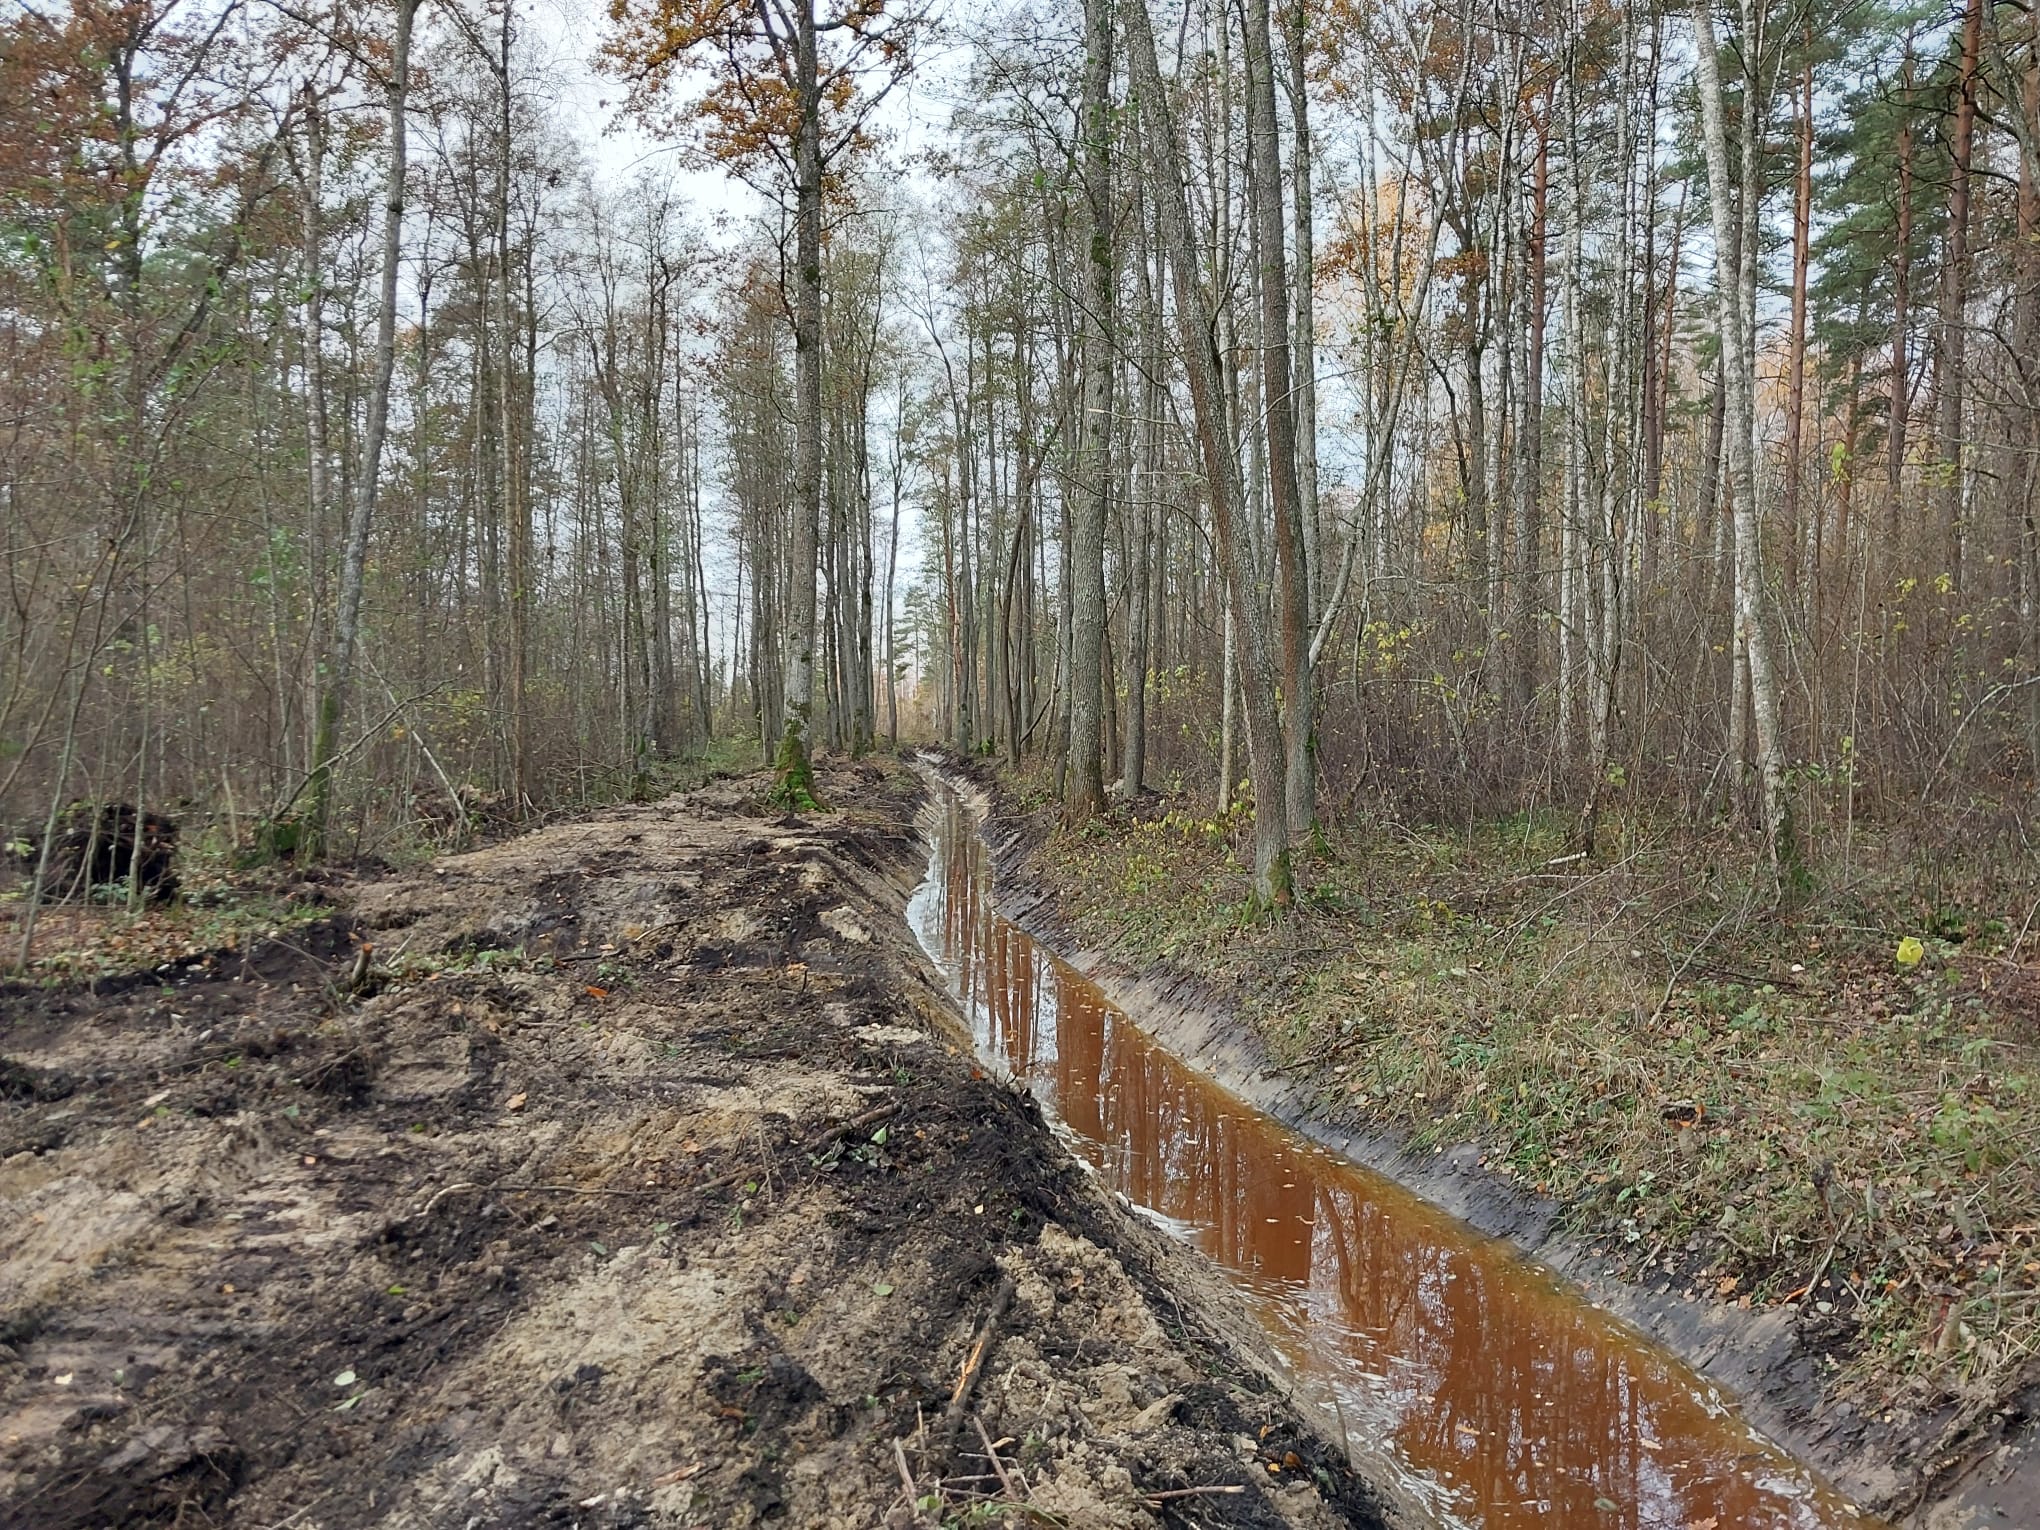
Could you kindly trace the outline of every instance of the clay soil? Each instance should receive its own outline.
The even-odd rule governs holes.
[[[823,772],[829,813],[783,819],[761,806],[762,777],[598,814],[405,872],[339,881],[332,917],[276,939],[83,984],[0,988],[0,1524],[11,1526],[662,1526],[987,1524],[1321,1526],[1382,1523],[1370,1493],[1286,1402],[1246,1324],[1194,1260],[1105,1196],[1060,1148],[1028,1101],[980,1074],[900,917],[925,864],[913,774],[890,764]],[[986,1335],[965,1408],[949,1404]]]

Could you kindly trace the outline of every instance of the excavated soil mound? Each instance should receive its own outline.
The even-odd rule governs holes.
[[[286,939],[82,987],[0,989],[0,1524],[11,1526],[662,1526],[987,1524],[1320,1526],[1381,1523],[1370,1494],[1284,1399],[1246,1327],[1191,1258],[1109,1200],[1057,1145],[1030,1103],[975,1068],[899,918],[925,863],[910,772],[870,766],[824,772],[820,788],[839,811],[796,820],[768,814],[756,779],[611,811],[340,891],[335,917]]]

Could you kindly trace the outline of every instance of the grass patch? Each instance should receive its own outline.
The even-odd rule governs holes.
[[[2040,1029],[2040,972],[2019,954],[2024,902],[2014,878],[1952,895],[1945,876],[1858,841],[1852,882],[1779,913],[1745,845],[1611,824],[1612,860],[1565,862],[1567,822],[1533,815],[1464,829],[1336,828],[1297,855],[1298,910],[1286,920],[1245,918],[1250,824],[1200,815],[1180,801],[1138,815],[1126,811],[1050,838],[1040,860],[1080,938],[1226,984],[1279,1065],[1304,1078],[1329,1121],[1402,1132],[1416,1151],[1473,1139],[1498,1171],[1560,1202],[1569,1225],[1617,1270],[1653,1286],[1753,1307],[1793,1302],[1848,1385],[1878,1402],[1946,1395],[1996,1399],[2040,1348]],[[1904,939],[1919,942],[1916,964],[1898,960]]]

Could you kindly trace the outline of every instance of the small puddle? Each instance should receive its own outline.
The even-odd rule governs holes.
[[[1150,1039],[1083,977],[992,910],[990,856],[972,815],[947,785],[935,784],[931,870],[908,907],[909,923],[964,1005],[983,1061],[1025,1082],[1101,1180],[1229,1272],[1294,1370],[1304,1397],[1320,1396],[1334,1430],[1384,1451],[1409,1490],[1445,1522],[1503,1530],[1742,1530],[1870,1526],[1872,1521],[1750,1428],[1715,1389],[1672,1356],[1566,1288],[1553,1274],[1377,1174],[1338,1158],[1234,1097]]]

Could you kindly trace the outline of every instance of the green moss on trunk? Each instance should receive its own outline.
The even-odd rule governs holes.
[[[825,811],[826,806],[816,792],[812,762],[799,729],[789,726],[782,734],[774,762],[775,777],[771,797],[774,804],[794,812]]]

